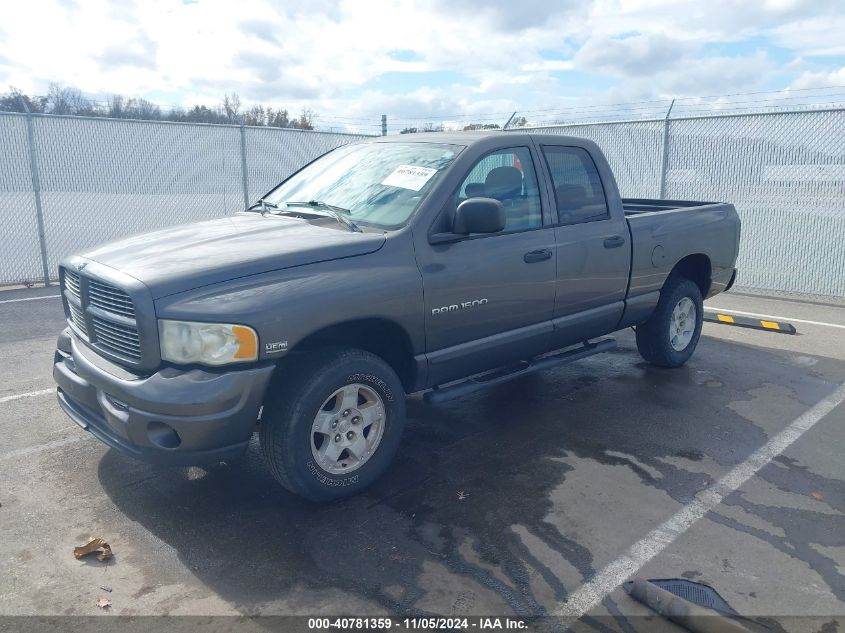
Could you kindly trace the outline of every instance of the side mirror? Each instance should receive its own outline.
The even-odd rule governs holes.
[[[453,224],[453,232],[457,234],[485,233],[494,233],[504,230],[506,221],[504,208],[501,202],[493,198],[475,197],[466,200],[459,204],[456,211]]]

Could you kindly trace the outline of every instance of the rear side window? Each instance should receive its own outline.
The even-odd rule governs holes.
[[[590,155],[583,148],[556,146],[544,146],[543,151],[553,183],[559,220],[560,224],[573,224],[607,219],[609,215],[605,194],[597,169]]]

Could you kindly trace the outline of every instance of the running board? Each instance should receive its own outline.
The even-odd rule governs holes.
[[[432,404],[446,401],[473,393],[491,386],[498,385],[527,374],[568,364],[597,354],[615,349],[617,345],[616,339],[607,338],[592,342],[585,342],[580,346],[549,355],[538,357],[530,361],[522,361],[515,365],[498,369],[441,387],[436,387],[422,395],[425,401]]]

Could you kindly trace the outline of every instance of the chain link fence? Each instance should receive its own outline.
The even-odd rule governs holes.
[[[845,109],[830,110],[807,110],[570,125],[534,128],[529,131],[561,134],[589,138],[603,149],[615,173],[623,196],[733,202],[742,220],[742,239],[738,267],[737,286],[810,294],[845,297]]]
[[[253,201],[305,163],[335,147],[368,137],[300,130],[0,113],[0,284],[42,280],[44,271],[55,277],[58,262],[67,255],[118,237],[180,223],[227,215]],[[752,288],[845,297],[845,125],[845,110],[837,109],[576,124],[528,129],[593,139],[604,150],[617,177],[623,196],[734,202],[744,224],[737,285]]]
[[[55,280],[58,263],[66,256],[102,242],[171,225],[228,215],[253,201],[304,164],[335,147],[367,137],[363,136],[300,130],[39,115],[0,113],[0,244],[0,285],[42,281],[45,272]],[[43,218],[43,262],[38,219]]]

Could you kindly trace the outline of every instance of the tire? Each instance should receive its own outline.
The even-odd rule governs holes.
[[[636,341],[638,350],[643,359],[656,366],[670,368],[680,367],[691,357],[699,341],[703,322],[703,302],[701,292],[697,284],[686,278],[672,273],[661,290],[658,303],[653,313],[646,322],[636,327]],[[685,316],[681,319],[672,320],[676,309]],[[694,308],[694,317],[684,307]],[[675,327],[682,323],[680,330]]]
[[[326,501],[356,495],[374,482],[390,465],[397,450],[405,422],[405,402],[402,384],[393,369],[379,357],[360,349],[334,349],[316,351],[286,360],[265,401],[259,432],[262,453],[273,475],[280,484],[295,494],[314,501]]]

